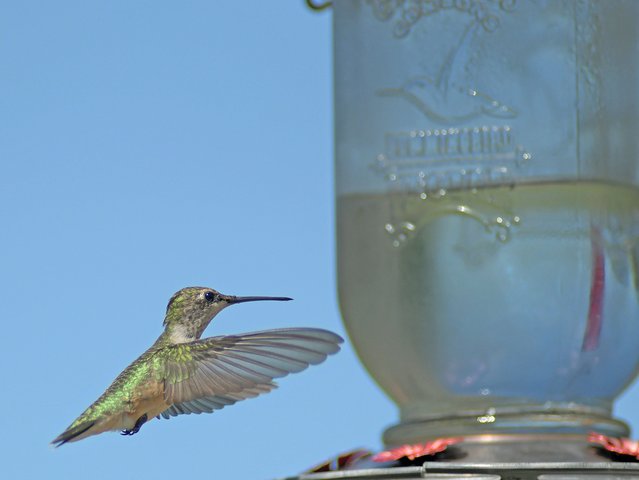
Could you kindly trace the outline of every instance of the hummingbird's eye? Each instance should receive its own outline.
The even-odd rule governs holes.
[[[209,291],[207,291],[204,295],[205,299],[209,302],[213,302],[215,299],[215,295],[213,292]]]

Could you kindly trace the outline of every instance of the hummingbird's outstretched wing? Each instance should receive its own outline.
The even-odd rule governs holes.
[[[268,392],[277,386],[272,380],[303,370],[309,366],[320,363],[329,355],[339,351],[343,338],[327,330],[308,328],[290,328],[208,338],[188,343],[169,346],[163,368],[165,402],[171,406],[160,414],[165,418],[181,414],[200,413],[210,413],[227,405]]]

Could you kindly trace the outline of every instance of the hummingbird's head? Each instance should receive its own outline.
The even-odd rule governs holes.
[[[208,287],[186,287],[175,293],[168,302],[164,323],[165,331],[174,343],[190,342],[199,338],[213,318],[222,310],[230,305],[245,302],[266,300],[285,301],[292,299],[287,297],[261,297],[257,296],[243,297],[225,295]]]

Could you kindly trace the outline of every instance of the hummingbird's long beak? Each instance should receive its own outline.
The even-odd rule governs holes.
[[[245,296],[241,297],[237,296],[223,296],[222,298],[228,302],[226,303],[233,304],[256,301],[289,301],[293,298],[285,297],[279,297],[257,296]]]

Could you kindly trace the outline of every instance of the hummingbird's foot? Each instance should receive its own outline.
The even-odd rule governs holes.
[[[144,414],[137,420],[133,428],[129,430],[130,429],[126,429],[121,432],[121,435],[124,435],[129,436],[138,433],[143,424],[148,420],[147,414]]]

